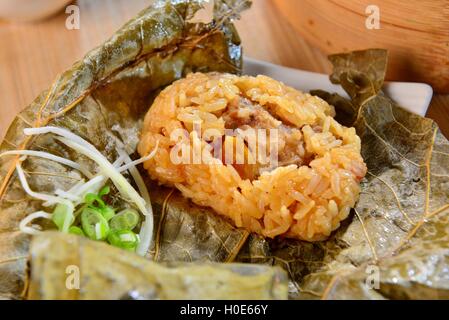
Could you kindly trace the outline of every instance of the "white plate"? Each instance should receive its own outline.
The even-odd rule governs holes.
[[[257,75],[261,74],[269,76],[299,90],[307,92],[315,89],[319,89],[334,93],[337,93],[343,96],[348,97],[345,91],[340,86],[330,83],[328,75],[289,68],[258,60],[246,57],[244,59],[244,68],[243,73],[249,75]],[[416,114],[425,116],[433,95],[433,88],[427,84],[422,83],[400,82],[386,82],[384,88],[384,92],[391,98],[404,108]]]

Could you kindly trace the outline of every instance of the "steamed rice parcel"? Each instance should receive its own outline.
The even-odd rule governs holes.
[[[366,166],[360,154],[361,142],[354,128],[348,128],[335,121],[335,109],[322,99],[296,90],[266,76],[253,77],[214,73],[209,74],[195,73],[175,82],[160,93],[147,113],[138,150],[141,155],[145,155],[158,146],[158,153],[144,164],[151,177],[168,186],[175,186],[183,195],[199,205],[211,207],[218,213],[228,218],[237,226],[270,238],[282,235],[288,237],[311,241],[323,240],[331,234],[349,214],[358,199],[360,188],[359,183],[366,173]],[[265,137],[259,134],[262,130],[266,133]]]

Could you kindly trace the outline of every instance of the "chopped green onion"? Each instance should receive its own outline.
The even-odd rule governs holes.
[[[84,233],[91,239],[96,240],[105,240],[107,237],[110,229],[107,221],[102,214],[94,209],[87,207],[89,208],[85,208],[81,214],[81,222]]]
[[[145,202],[146,210],[142,210],[138,205],[138,208],[144,216],[139,235],[140,240],[137,248],[136,253],[142,256],[145,256],[151,246],[152,239],[153,235],[154,221],[153,213],[150,196],[147,188],[143,179],[135,165],[138,163],[132,161],[125,149],[122,143],[118,142],[119,146],[121,144],[123,148],[116,148],[119,155],[124,157],[126,164],[125,166],[129,166],[128,170],[132,176],[138,188],[141,195]],[[156,154],[159,145],[159,141],[158,141],[155,148],[148,157],[149,160]]]
[[[139,242],[139,238],[138,237],[134,232],[127,230],[114,230],[109,233],[108,240],[108,242],[114,246],[124,249],[132,251],[136,251],[135,250]]]
[[[90,143],[77,135],[63,128],[54,127],[24,128],[25,135],[35,135],[47,133],[54,133],[59,141],[89,158],[97,164],[101,173],[94,176],[80,165],[72,161],[46,153],[30,151],[20,151],[16,154],[35,156],[39,156],[62,163],[77,169],[85,174],[90,180],[76,185],[67,191],[61,190],[55,190],[56,196],[34,192],[29,187],[22,169],[20,163],[15,166],[24,189],[30,196],[45,201],[44,206],[48,207],[59,204],[67,206],[55,209],[55,223],[63,232],[85,233],[89,238],[97,240],[105,240],[110,232],[108,222],[115,217],[115,210],[108,206],[102,198],[110,192],[110,186],[104,186],[107,180],[111,179],[115,186],[122,195],[134,204],[144,217],[139,236],[127,230],[116,230],[126,232],[121,236],[120,241],[136,243],[134,250],[138,255],[145,255],[151,246],[153,227],[153,213],[148,191],[143,180],[135,166],[150,159],[157,153],[158,144],[148,156],[132,161],[126,152],[122,141],[116,141],[120,147],[118,151],[119,157],[112,163],[98,150]],[[139,213],[134,210],[134,212],[121,215],[114,223],[117,227],[135,228],[140,221]],[[20,227],[24,232],[34,234],[40,231],[26,225],[32,221],[25,218],[21,223]],[[140,193],[138,193],[122,174],[123,171],[128,171],[134,179]],[[37,212],[35,217],[41,217],[53,218],[51,214]],[[74,214],[75,208],[80,205],[82,206]],[[78,227],[81,219],[82,229]],[[70,228],[75,223],[77,227]],[[92,194],[86,197],[88,193]]]
[[[101,199],[99,195],[91,193],[87,193],[85,197],[85,203],[94,207],[96,202],[98,206],[101,207],[105,206],[105,204],[103,200]]]
[[[102,196],[106,195],[110,192],[110,188],[109,186],[105,186],[99,191],[98,195],[93,193],[90,193],[86,194],[85,198],[85,202],[89,207],[90,208],[101,213],[106,220],[108,221],[113,217],[115,216],[115,210],[107,205],[105,203],[101,198]]]
[[[115,216],[115,210],[112,208],[108,206],[103,206],[105,207],[98,208],[98,210],[108,222],[109,221]]]
[[[98,196],[99,194],[99,197],[105,196],[105,195],[109,194],[110,190],[110,188],[108,185],[104,187],[100,190]]]
[[[140,219],[139,214],[136,210],[132,209],[124,209],[112,218],[110,222],[110,226],[112,230],[132,230],[136,227],[139,222]]]
[[[71,210],[69,207],[63,204],[58,204],[55,208],[52,216],[52,220],[56,225],[60,231],[65,232],[69,232],[69,229],[75,219]]]
[[[81,228],[75,226],[71,226],[69,229],[69,233],[72,234],[80,236],[85,236],[84,232],[83,231]]]

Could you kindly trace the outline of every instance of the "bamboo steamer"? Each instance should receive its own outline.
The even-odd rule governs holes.
[[[367,6],[372,5],[373,0],[273,0],[281,13],[308,42],[318,47],[327,54],[371,48],[385,48],[389,50],[389,62],[387,79],[392,80],[425,82],[431,84],[436,92],[449,93],[449,0],[411,0],[407,1],[387,0],[379,0],[375,2],[380,12],[380,29],[368,29],[365,23],[369,15],[365,13]]]

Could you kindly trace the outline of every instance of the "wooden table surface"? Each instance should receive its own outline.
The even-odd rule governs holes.
[[[0,21],[0,139],[3,137],[9,124],[17,113],[31,102],[39,93],[50,85],[55,77],[84,55],[88,51],[103,42],[117,29],[151,2],[151,0],[78,0],[77,3],[80,7],[81,23],[79,30],[69,30],[64,26],[67,15],[63,12],[42,22],[30,24],[23,24]],[[331,69],[326,57],[318,50],[307,44],[280,15],[276,8],[270,0],[255,0],[252,9],[244,13],[243,18],[237,24],[244,46],[246,55],[279,64],[311,71],[329,73]],[[445,135],[449,137],[449,95],[435,95],[427,116],[436,120]]]

